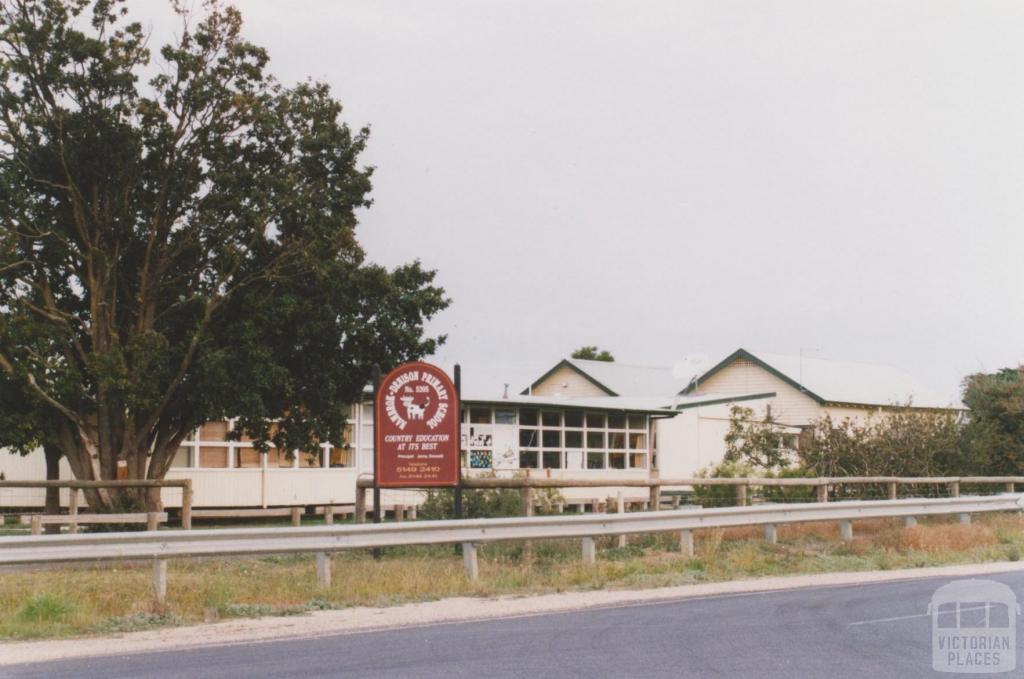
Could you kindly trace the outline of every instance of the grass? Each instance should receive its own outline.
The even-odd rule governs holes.
[[[509,542],[480,548],[480,579],[472,583],[465,578],[461,560],[450,547],[389,548],[378,562],[363,550],[334,554],[332,587],[318,587],[312,555],[230,559],[172,560],[169,565],[167,604],[159,607],[153,599],[149,567],[82,568],[5,573],[0,578],[0,639],[23,639],[118,633],[229,618],[303,614],[309,611],[362,605],[384,606],[456,596],[486,596],[616,588],[648,588],[772,575],[888,569],[1020,559],[1024,546],[1024,519],[1016,515],[988,515],[965,527],[944,518],[927,520],[910,529],[893,519],[856,521],[854,541],[839,542],[836,522],[778,527],[778,544],[765,543],[760,527],[697,531],[695,557],[682,556],[671,534],[631,536],[627,546],[619,549],[612,538],[600,540],[597,565],[581,564],[578,540],[535,542],[532,561],[523,561],[521,545]]]

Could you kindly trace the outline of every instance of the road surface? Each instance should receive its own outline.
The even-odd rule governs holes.
[[[949,578],[714,597],[563,613],[259,643],[1,667],[0,677],[70,679],[153,677],[163,679],[205,677],[231,678],[400,677],[430,678],[559,677],[658,677],[689,678],[736,677],[792,678],[831,677],[910,678],[944,676],[932,671],[931,620],[926,611],[932,593]],[[1019,596],[1024,593],[1024,572],[982,576],[1009,584]]]

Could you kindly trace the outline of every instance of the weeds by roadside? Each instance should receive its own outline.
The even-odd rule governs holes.
[[[947,518],[930,519],[911,529],[896,521],[881,519],[856,522],[853,542],[841,543],[835,523],[778,526],[778,544],[767,544],[759,527],[696,531],[696,553],[692,558],[680,553],[674,534],[633,535],[622,549],[613,538],[599,540],[598,564],[581,564],[578,540],[535,541],[532,562],[524,562],[521,545],[512,542],[481,546],[479,581],[466,580],[461,561],[449,546],[389,548],[378,562],[363,550],[333,554],[333,585],[325,590],[317,585],[312,554],[258,558],[171,560],[167,604],[160,608],[152,598],[149,567],[82,568],[4,573],[0,580],[0,639],[21,639],[119,633],[229,618],[298,615],[311,611],[363,605],[384,606],[456,596],[493,596],[611,588],[647,588],[772,575],[899,568],[1019,559],[1024,548],[1024,519],[1015,515],[977,516],[974,525],[961,525]]]

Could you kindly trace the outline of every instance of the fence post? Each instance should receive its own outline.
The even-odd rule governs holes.
[[[649,489],[649,507],[651,511],[656,511],[660,510],[661,485],[652,485]]]
[[[76,517],[78,513],[78,490],[73,487],[69,487],[69,514],[70,520],[68,528],[69,533],[74,534],[78,532],[78,524],[74,517]]]
[[[364,523],[366,516],[366,488],[357,486],[356,491],[354,513],[354,523]]]
[[[821,503],[825,503],[829,501],[828,483],[824,483],[817,486],[817,502]]]
[[[293,527],[297,527],[301,525],[301,507],[291,507],[291,524]]]
[[[582,537],[582,559],[583,563],[590,564],[596,563],[596,544],[593,537]]]
[[[1006,492],[1013,493],[1015,492],[1015,483],[1013,482],[1007,482],[1006,485]]]
[[[182,506],[181,521],[183,529],[188,530],[192,529],[192,515],[193,493],[191,479],[186,479],[186,484],[183,489],[182,498]]]
[[[744,483],[745,484],[740,484],[735,487],[736,495],[736,506],[747,506],[747,493],[748,485]]]
[[[325,552],[318,552],[316,555],[316,568],[318,583],[321,587],[326,588],[330,587],[331,583],[331,567],[330,556]]]
[[[155,558],[153,565],[153,581],[154,593],[157,603],[162,605],[166,602],[167,580],[167,559]]]
[[[687,556],[692,558],[694,555],[694,539],[692,530],[681,530],[679,534],[680,544],[680,551]]]
[[[30,520],[30,529],[32,535],[40,535],[42,532],[42,517],[38,515],[33,515]]]
[[[623,494],[621,490],[617,492],[616,503],[616,514],[625,514],[625,504]],[[617,546],[624,549],[627,545],[627,536],[624,534],[620,534],[617,539]]]
[[[680,496],[678,495],[673,495],[672,498],[672,509],[678,509],[680,505]]]
[[[898,496],[898,486],[897,482],[888,482],[887,484],[888,500],[896,500]]]
[[[324,505],[324,519],[325,525],[333,525],[334,506],[330,505]]]
[[[159,518],[159,514],[155,512],[147,512],[147,526],[146,530],[151,532],[158,530]]]
[[[766,524],[764,527],[764,533],[766,542],[770,544],[776,544],[777,540],[777,532],[775,524]]]
[[[469,580],[477,580],[479,576],[477,553],[477,546],[473,543],[466,542],[462,544],[463,558],[466,575]]]
[[[405,510],[405,506],[400,504],[394,506],[394,518],[395,522],[402,522],[404,519]]]
[[[853,537],[853,532],[852,521],[848,520],[840,520],[840,536],[843,541],[852,541]]]
[[[960,497],[960,485],[959,481],[948,482],[948,490],[950,497]]]

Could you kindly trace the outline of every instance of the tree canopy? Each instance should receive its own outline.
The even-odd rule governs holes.
[[[127,464],[129,478],[161,478],[181,441],[202,422],[231,417],[262,446],[312,450],[323,440],[341,440],[345,404],[358,400],[376,362],[383,368],[431,353],[444,338],[424,336],[424,323],[449,303],[433,276],[417,262],[387,270],[368,262],[356,239],[357,210],[369,207],[372,169],[359,164],[369,130],[353,131],[340,120],[342,108],[326,85],[310,81],[286,87],[267,73],[268,52],[243,38],[241,13],[212,0],[197,14],[174,2],[181,24],[174,43],[163,46],[153,64],[143,24],[130,18],[125,0],[0,0],[0,445],[26,451],[41,443],[60,450],[79,479],[114,479],[119,460]],[[89,501],[110,501],[104,493]]]
[[[579,348],[572,352],[571,357],[575,359],[611,362],[615,361],[614,356],[607,350],[601,350],[597,345],[587,345]]]
[[[1024,469],[1024,366],[1015,368],[1006,368],[993,373],[980,373],[968,376],[964,381],[963,402],[969,410],[966,434],[972,460],[975,466],[993,474],[1020,475]]]

